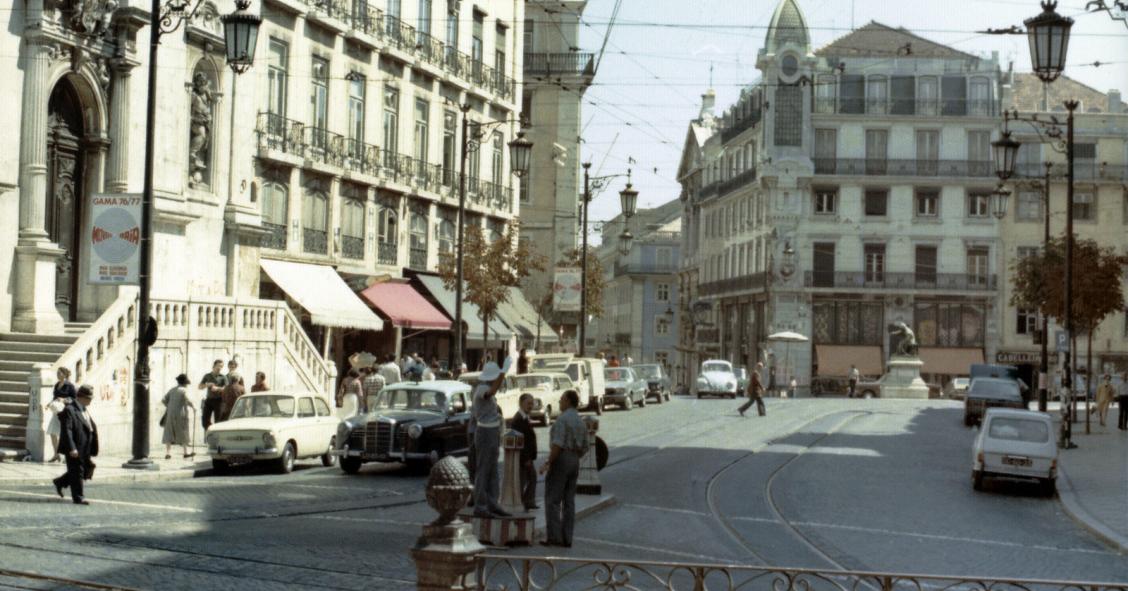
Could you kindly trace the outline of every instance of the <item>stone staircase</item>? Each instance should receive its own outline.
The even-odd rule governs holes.
[[[67,323],[64,335],[42,335],[27,333],[0,333],[0,460],[20,459],[27,453],[26,432],[28,413],[28,378],[35,363],[56,363],[62,354],[90,327],[91,323]]]

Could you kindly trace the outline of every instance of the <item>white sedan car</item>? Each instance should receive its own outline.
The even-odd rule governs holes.
[[[1000,477],[1038,480],[1046,496],[1053,495],[1055,488],[1058,450],[1054,439],[1051,419],[1048,414],[1026,410],[1003,408],[990,408],[983,419],[980,431],[975,441],[973,452],[973,488],[981,491],[986,477]]]
[[[557,372],[545,371],[539,372],[508,376],[507,381],[508,391],[517,393],[519,401],[520,394],[528,393],[534,397],[534,406],[530,416],[533,420],[539,420],[545,426],[549,425],[553,419],[561,414],[559,408],[555,406],[563,393],[568,390],[576,390],[576,386],[567,374]]]
[[[323,397],[309,393],[264,392],[244,395],[237,400],[227,420],[210,426],[205,437],[215,471],[222,472],[230,466],[259,461],[271,461],[279,473],[292,472],[295,460],[301,458],[320,458],[324,466],[332,466],[337,458],[330,453],[334,448],[338,421]]]
[[[724,360],[707,360],[702,365],[696,384],[697,398],[701,398],[706,395],[719,396],[733,398],[737,397],[738,383],[731,362]]]

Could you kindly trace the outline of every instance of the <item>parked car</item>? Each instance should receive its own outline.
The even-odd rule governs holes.
[[[1019,384],[1015,379],[1007,378],[976,377],[971,380],[966,393],[964,420],[965,426],[972,426],[980,423],[987,409],[994,407],[1025,409],[1026,405],[1021,393]]]
[[[849,396],[849,382],[847,376],[818,376],[812,379],[812,395],[816,397],[837,396]],[[881,397],[882,389],[881,378],[861,375],[855,388],[855,396],[862,398],[874,398]]]
[[[534,420],[538,420],[545,426],[549,425],[553,419],[561,414],[559,408],[554,406],[565,391],[577,389],[575,385],[567,374],[555,372],[539,372],[507,377],[507,385],[509,391],[516,393],[518,400],[523,393],[530,393],[534,399],[534,407],[529,416]]]
[[[646,403],[646,397],[647,387],[646,382],[637,377],[632,369],[626,367],[604,368],[605,392],[603,399],[604,407],[614,404],[626,410],[631,410],[636,403],[643,408]]]
[[[495,394],[495,398],[501,410],[502,416],[507,420],[511,419],[516,413],[519,408],[519,392],[509,389],[510,381],[504,380]],[[458,381],[462,382],[468,385],[472,394],[479,382],[478,378],[481,372],[464,372],[458,377]]]
[[[970,378],[958,377],[949,381],[944,387],[942,393],[942,397],[959,400],[963,400],[966,396],[967,389],[970,382]]]
[[[264,392],[244,395],[236,401],[227,420],[210,426],[205,436],[214,471],[222,473],[231,466],[263,461],[271,461],[277,471],[284,474],[292,472],[296,459],[320,458],[324,466],[331,466],[337,461],[333,453],[338,420],[330,409],[325,397],[310,393]]]
[[[336,437],[339,445],[335,453],[339,456],[342,470],[349,474],[356,474],[365,462],[397,462],[415,464],[433,464],[446,455],[466,455],[469,443],[467,429],[470,417],[471,399],[471,387],[464,382],[444,380],[415,383],[402,382],[388,386],[378,393],[367,397],[367,413],[348,418],[338,424]]]
[[[530,370],[535,372],[544,371],[559,371],[568,375],[576,387],[580,402],[580,410],[589,410],[601,415],[603,407],[602,400],[605,390],[603,371],[605,365],[603,360],[594,358],[578,358],[569,353],[541,354],[532,357],[530,363]]]
[[[978,491],[983,489],[984,480],[989,477],[1000,477],[1038,480],[1044,495],[1053,495],[1056,487],[1057,447],[1053,437],[1052,421],[1048,414],[1025,410],[1002,408],[991,408],[986,412],[981,429],[974,443],[972,479],[974,489]]]
[[[647,398],[653,397],[657,403],[669,400],[671,395],[671,382],[669,377],[665,372],[661,364],[637,364],[631,367],[640,379],[646,381],[647,385],[647,390],[646,394]]]
[[[708,395],[735,398],[737,393],[737,380],[731,363],[725,360],[708,360],[703,362],[697,380],[696,386],[698,399]]]

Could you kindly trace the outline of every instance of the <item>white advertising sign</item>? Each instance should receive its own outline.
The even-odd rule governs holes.
[[[559,312],[577,312],[581,310],[581,292],[583,288],[581,278],[581,268],[556,268],[553,288],[554,295],[553,302],[553,310]]]
[[[88,281],[92,284],[138,284],[141,233],[140,226],[142,199],[140,194],[95,194],[92,198],[92,227],[89,235],[91,256]]]

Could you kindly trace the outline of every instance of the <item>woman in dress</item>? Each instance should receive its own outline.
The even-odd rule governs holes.
[[[165,419],[163,425],[163,432],[162,441],[166,446],[166,454],[165,459],[171,459],[171,448],[173,444],[180,445],[183,449],[183,458],[194,457],[194,452],[189,451],[190,424],[188,410],[196,408],[188,395],[187,387],[191,382],[184,373],[176,377],[177,385],[168,391],[162,399],[162,403],[165,407]]]
[[[45,406],[45,411],[51,412],[51,418],[47,429],[53,445],[54,454],[50,462],[58,462],[62,460],[58,450],[61,426],[57,415],[69,404],[72,403],[76,395],[75,386],[69,381],[70,370],[61,366],[57,371],[57,382],[54,386],[52,401]]]
[[[340,409],[339,416],[343,418],[354,416],[358,413],[361,398],[363,394],[363,385],[359,377],[359,371],[355,368],[351,368],[342,384],[340,391],[340,397],[338,403]]]

